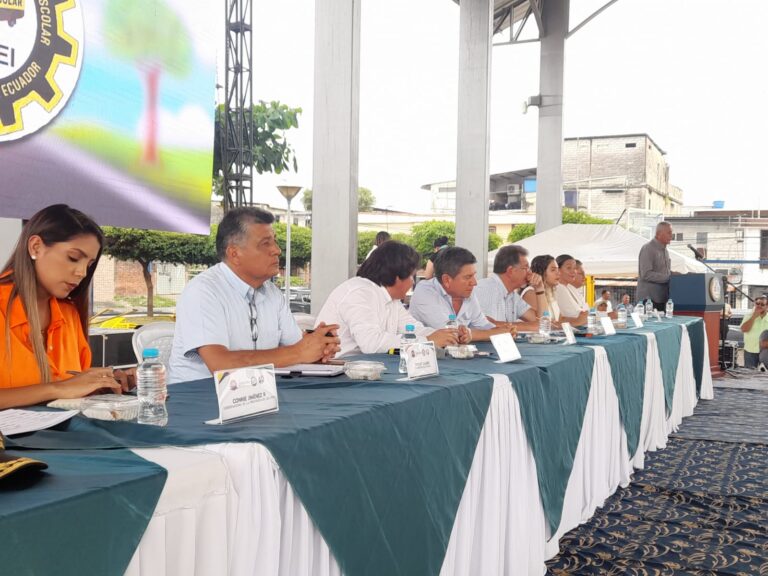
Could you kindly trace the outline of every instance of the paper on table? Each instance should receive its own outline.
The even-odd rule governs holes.
[[[46,429],[54,426],[71,418],[79,412],[76,410],[49,412],[14,409],[8,409],[0,412],[0,431],[7,436],[31,432]]]
[[[296,364],[280,368],[275,368],[274,372],[278,375],[284,375],[299,374],[307,376],[335,376],[343,373],[343,365],[319,364]]]

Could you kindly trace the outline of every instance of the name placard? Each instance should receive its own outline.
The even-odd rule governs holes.
[[[522,357],[511,334],[509,333],[503,333],[490,336],[491,342],[499,358],[498,363],[504,363],[514,361],[519,359]]]
[[[438,375],[439,372],[435,347],[433,342],[419,342],[409,345],[405,348],[407,376],[407,380],[413,380],[426,378]]]
[[[566,340],[565,344],[576,344],[576,339],[574,331],[571,325],[567,322],[563,322],[561,325],[563,331],[565,335]]]
[[[604,332],[605,336],[615,335],[616,331],[611,318],[609,317],[600,317],[599,320]]]
[[[227,370],[222,370],[214,372],[214,381],[218,398],[219,418],[205,423],[209,424],[220,424],[251,417],[261,414],[275,412],[279,410],[274,366],[273,364],[264,365]]]
[[[636,328],[642,328],[643,326],[643,322],[641,318],[639,313],[635,312],[631,313],[631,317],[634,323]]]

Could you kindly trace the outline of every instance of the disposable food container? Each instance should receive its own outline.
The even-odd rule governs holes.
[[[138,415],[139,401],[135,396],[112,394],[105,394],[86,397],[81,404],[81,410],[83,415],[89,418],[103,420],[118,421],[127,421],[136,420]]]
[[[350,379],[359,380],[380,380],[382,372],[386,371],[386,367],[382,362],[368,361],[351,361],[344,364],[344,372]]]

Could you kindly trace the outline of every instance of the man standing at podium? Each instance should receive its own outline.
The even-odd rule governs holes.
[[[642,247],[639,254],[639,272],[637,286],[637,297],[639,301],[650,298],[656,310],[663,311],[669,296],[669,282],[671,274],[671,260],[667,248],[672,239],[672,228],[670,223],[663,221],[657,224],[654,238]]]

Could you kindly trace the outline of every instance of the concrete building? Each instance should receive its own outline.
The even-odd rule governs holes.
[[[615,220],[626,210],[634,215],[670,216],[680,214],[682,203],[682,190],[669,182],[669,167],[664,157],[666,153],[646,134],[632,134],[592,137],[565,138],[563,153],[563,206],[587,212],[595,216]],[[490,175],[490,212],[505,210],[536,214],[536,167]],[[423,185],[422,188],[432,193],[432,210],[436,213],[453,213],[456,205],[456,181],[445,181]]]

